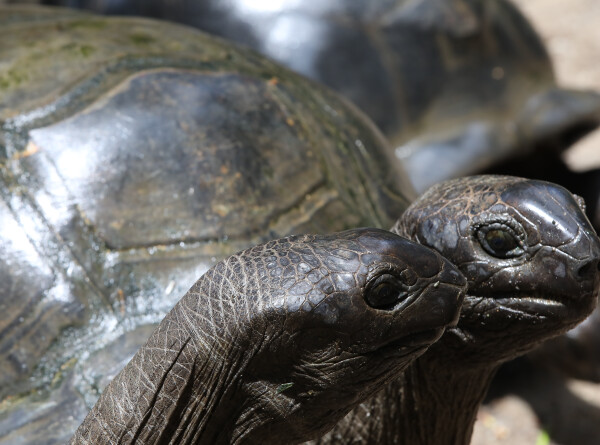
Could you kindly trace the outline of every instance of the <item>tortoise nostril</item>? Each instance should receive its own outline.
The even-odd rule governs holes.
[[[588,261],[578,269],[577,273],[580,278],[591,278],[595,276],[600,270],[600,260],[596,259]]]

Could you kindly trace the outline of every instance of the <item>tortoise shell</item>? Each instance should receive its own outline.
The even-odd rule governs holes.
[[[108,18],[60,9],[6,7],[0,8],[0,60],[3,66],[0,82],[0,219],[3,229],[0,235],[0,369],[0,443],[51,443],[64,441],[81,420],[101,389],[149,334],[149,330],[205,270],[220,259],[258,242],[295,233],[335,231],[363,225],[389,227],[413,196],[411,187],[380,133],[361,113],[331,92],[259,56],[186,27],[144,19]]]
[[[438,181],[481,172],[508,159],[524,157],[541,148],[545,157],[558,155],[549,149],[564,150],[576,139],[597,126],[600,121],[600,97],[597,93],[560,88],[556,85],[551,61],[541,39],[520,11],[509,0],[374,0],[367,2],[324,0],[317,2],[280,1],[274,2],[253,2],[239,0],[45,0],[51,3],[86,8],[105,13],[146,15],[188,24],[248,46],[311,78],[324,83],[348,98],[373,119],[390,140],[417,190],[421,192]]]

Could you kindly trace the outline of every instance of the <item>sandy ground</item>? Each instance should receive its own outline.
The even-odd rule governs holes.
[[[526,365],[517,372],[501,375],[507,386],[505,394],[492,398],[480,411],[471,445],[551,445],[600,445],[600,385],[572,380],[568,381],[548,370]],[[600,90],[600,0],[513,0],[532,22],[545,41],[554,61],[557,78],[562,86]],[[566,153],[565,159],[573,169],[587,169],[600,166],[600,130],[579,142]]]

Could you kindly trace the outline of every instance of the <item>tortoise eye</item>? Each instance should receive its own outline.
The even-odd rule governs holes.
[[[524,253],[524,251],[519,240],[511,228],[500,224],[493,224],[489,226],[480,227],[477,232],[477,237],[484,250],[491,255],[500,258],[509,258],[519,256]]]
[[[375,279],[367,288],[366,297],[365,297],[368,304],[375,309],[390,310],[394,308],[408,297],[409,293],[409,287],[396,276],[389,274],[383,274]]]

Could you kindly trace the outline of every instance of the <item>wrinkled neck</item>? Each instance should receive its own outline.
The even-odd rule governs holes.
[[[497,368],[493,367],[470,367],[448,361],[438,360],[434,350],[419,359],[404,372],[401,377],[390,384],[377,396],[380,400],[374,403],[385,403],[389,411],[381,420],[380,428],[381,437],[377,440],[368,443],[418,445],[468,445],[470,440],[479,405],[481,404]]]
[[[244,371],[254,353],[253,344],[257,343],[247,331],[262,335],[255,327],[248,329],[249,319],[237,314],[236,308],[230,305],[233,288],[218,286],[219,292],[210,292],[215,286],[215,280],[205,276],[170,312],[145,344],[121,372],[107,387],[72,439],[71,444],[114,444],[144,443],[215,444],[252,443],[252,428],[260,426],[260,420],[255,422],[240,421],[244,412],[255,411],[253,398],[246,396],[242,380]]]
[[[486,394],[487,390],[499,364],[487,365],[467,363],[462,359],[447,353],[444,346],[435,344],[422,356],[415,361],[400,375],[375,396],[358,407],[349,414],[328,434],[312,444],[415,445],[468,445],[479,406]]]
[[[123,370],[108,386],[71,441],[72,444],[87,443],[101,444],[124,443],[155,443],[210,444],[229,443],[243,399],[242,395],[236,392],[236,372],[244,358],[244,353],[231,347],[216,334],[213,338],[198,336],[188,331],[178,322],[182,314],[177,306],[165,319],[150,338]]]

